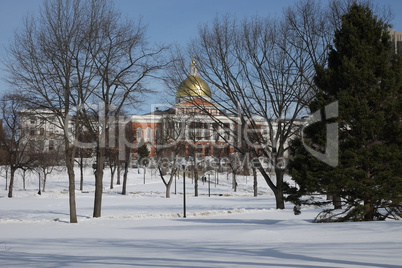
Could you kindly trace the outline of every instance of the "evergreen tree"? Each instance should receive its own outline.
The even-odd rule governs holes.
[[[325,120],[324,107],[334,100],[339,100],[339,115],[336,120],[339,125],[339,161],[337,167],[332,167],[316,159],[307,152],[300,139],[292,143],[293,160],[289,166],[293,178],[300,187],[289,189],[289,199],[297,204],[327,204],[318,200],[301,198],[301,196],[313,192],[326,193],[338,198],[342,203],[342,210],[339,203],[334,209],[326,209],[316,217],[316,221],[345,221],[382,220],[386,218],[402,217],[402,154],[401,150],[402,138],[402,104],[401,100],[402,80],[402,65],[400,57],[391,54],[391,43],[387,25],[374,15],[368,6],[354,3],[343,17],[341,28],[335,31],[334,46],[330,51],[327,67],[318,66],[315,81],[320,90],[311,106],[312,111],[320,109]],[[306,128],[304,132],[305,139],[318,150],[325,147],[325,126],[329,121],[324,120]]]
[[[138,149],[139,163],[141,163],[143,165],[147,166],[149,162],[148,157],[150,153],[148,147],[146,146],[148,145],[144,143],[138,147]]]

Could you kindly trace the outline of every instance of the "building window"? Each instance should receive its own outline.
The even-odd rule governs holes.
[[[210,130],[209,126],[210,128],[209,124],[205,124],[206,126],[205,125],[204,139],[209,140],[211,140],[211,135]]]
[[[137,134],[136,132],[137,136],[137,141],[139,142],[142,138],[142,129],[141,128],[137,128],[137,132],[136,130]]]
[[[218,123],[213,123],[212,127],[213,129],[212,131],[214,132],[211,134],[211,138],[217,142],[219,139],[219,127]]]
[[[230,125],[231,124],[227,123],[222,124],[224,125],[223,130],[223,135],[224,141],[229,141],[230,137]]]
[[[210,154],[210,145],[208,144],[205,145],[204,154],[205,156],[209,156]]]
[[[197,153],[202,154],[203,149],[202,144],[198,144],[197,143],[196,148]]]
[[[49,151],[53,151],[54,149],[54,141],[53,140],[49,140]]]
[[[151,141],[152,139],[152,132],[151,128],[147,128],[146,131],[146,137],[147,141]]]
[[[43,152],[45,147],[45,143],[44,140],[41,140],[37,141],[37,149],[39,152]]]

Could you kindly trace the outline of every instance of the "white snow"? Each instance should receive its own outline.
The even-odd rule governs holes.
[[[94,190],[94,180],[91,169],[86,169],[84,192],[76,190],[78,224],[69,224],[68,191],[67,177],[62,171],[48,176],[47,190],[38,196],[38,181],[34,174],[27,177],[26,190],[22,190],[22,181],[18,175],[13,198],[7,198],[4,178],[0,177],[0,267],[402,267],[402,221],[317,224],[311,223],[319,210],[314,208],[303,208],[301,216],[293,216],[292,205],[288,204],[286,210],[276,210],[273,195],[263,180],[259,177],[259,197],[252,197],[252,178],[240,177],[238,189],[235,194],[231,188],[231,176],[220,174],[219,185],[211,184],[211,197],[208,197],[208,184],[199,182],[199,197],[194,197],[194,186],[190,177],[186,179],[187,218],[183,218],[182,178],[177,181],[177,195],[173,183],[170,200],[165,198],[165,188],[160,178],[148,171],[144,185],[143,174],[136,169],[130,169],[126,196],[121,195],[121,186],[116,184],[113,190],[109,189],[109,171],[105,168],[104,192],[101,218],[92,218]],[[78,168],[76,186],[79,187]]]

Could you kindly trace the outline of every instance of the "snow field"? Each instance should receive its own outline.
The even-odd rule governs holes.
[[[110,191],[110,174],[105,168],[104,192],[101,218],[92,218],[94,180],[91,169],[86,169],[84,191],[76,191],[78,224],[69,224],[67,178],[62,171],[49,176],[46,191],[38,195],[38,179],[32,174],[27,176],[25,192],[22,188],[21,180],[17,178],[14,198],[6,198],[4,179],[0,177],[0,267],[201,267],[402,267],[402,225],[400,221],[354,223],[312,224],[312,220],[319,210],[312,208],[304,208],[299,216],[293,215],[292,204],[287,204],[286,210],[276,210],[273,196],[263,179],[259,178],[259,197],[252,197],[252,177],[238,179],[238,190],[235,194],[231,188],[231,175],[227,181],[226,174],[220,174],[219,185],[211,184],[211,197],[208,197],[208,183],[199,182],[199,197],[194,197],[194,187],[190,178],[186,178],[186,188],[187,218],[183,218],[182,179],[177,180],[176,195],[173,182],[171,198],[165,198],[165,187],[157,176],[147,171],[144,185],[142,170],[130,169],[126,197],[120,194],[121,186],[117,185]],[[77,169],[77,189],[79,186],[79,173]]]

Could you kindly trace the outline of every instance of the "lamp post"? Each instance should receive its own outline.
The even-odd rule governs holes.
[[[144,164],[143,168],[144,172],[143,179],[143,184],[146,184],[146,178],[145,180],[146,171],[146,167]]]
[[[218,182],[217,179],[217,174],[218,170],[216,167],[215,170],[214,174],[215,180],[215,188]]]
[[[208,173],[208,194],[210,198],[210,173]]]

